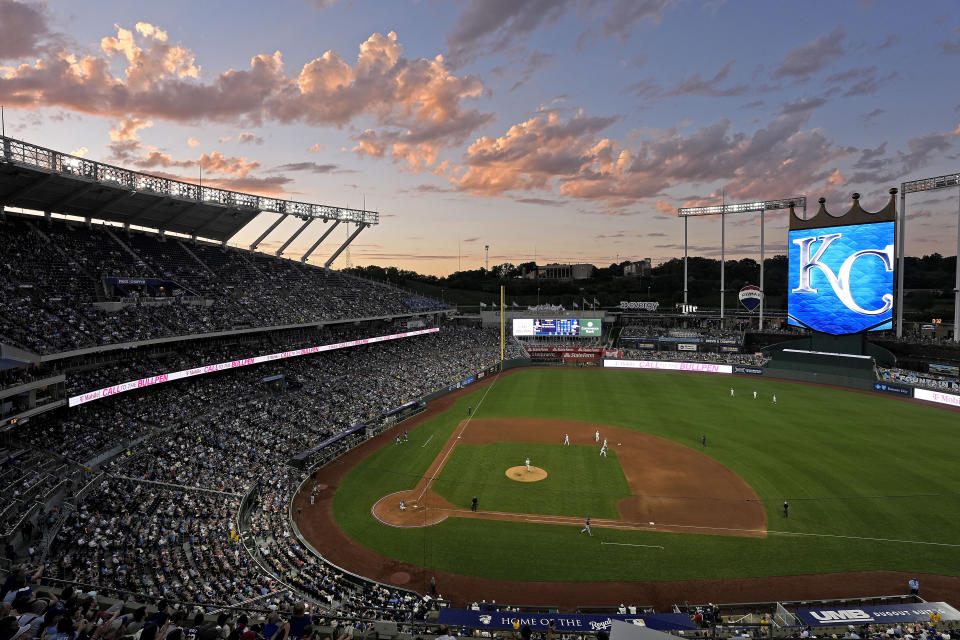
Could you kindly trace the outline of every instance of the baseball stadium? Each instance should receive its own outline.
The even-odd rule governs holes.
[[[505,199],[510,172],[530,191],[555,181],[565,198],[590,191],[548,158],[548,179],[509,164],[517,140],[537,129],[564,132],[557,149],[581,144],[567,129],[615,126],[577,113],[562,126],[565,99],[555,98],[502,138],[477,137],[461,167],[438,160],[444,147],[468,140],[455,117],[490,125],[495,119],[459,104],[493,92],[465,70],[480,54],[460,46],[500,11],[518,13],[492,30],[489,56],[521,45],[534,3],[465,3],[449,30],[447,57],[402,58],[395,31],[365,40],[355,67],[328,50],[295,78],[284,74],[280,50],[218,77],[218,102],[192,92],[208,85],[191,52],[146,21],[99,41],[102,58],[67,53],[77,43],[52,30],[54,9],[22,0],[0,0],[0,64],[0,100],[15,106],[20,122],[7,136],[7,111],[0,111],[0,465],[0,640],[452,640],[456,635],[509,640],[673,640],[677,638],[846,638],[852,640],[948,640],[960,631],[960,480],[960,266],[955,255],[908,256],[906,238],[924,233],[932,206],[955,205],[960,173],[924,176],[926,154],[946,153],[952,141],[913,138],[884,165],[885,146],[860,149],[855,171],[818,171],[816,181],[782,176],[814,169],[797,152],[763,160],[788,172],[700,198],[656,186],[640,199],[604,182],[644,162],[604,138],[579,151],[577,175],[603,191],[603,209],[651,246],[665,217],[673,236],[662,259],[547,262],[543,247],[492,268],[485,239],[457,237],[457,255],[406,254],[407,232],[390,208],[333,206],[282,172],[355,180],[343,154],[392,160],[400,171],[451,182],[396,188],[397,198],[459,194]],[[280,134],[231,133],[218,139],[279,160],[270,165],[217,152],[182,161],[137,137],[155,124],[177,126],[282,124],[337,129],[308,149],[330,163],[290,162]],[[103,105],[133,86],[101,162],[86,147],[54,149],[31,117],[87,133],[71,119],[117,115]],[[824,36],[787,53],[771,80],[800,83],[834,59],[860,50],[850,41],[832,53]],[[616,22],[660,21],[616,0],[606,21],[588,22],[598,3],[540,8],[589,23],[575,47],[618,34]],[[682,95],[721,99],[748,93],[727,83],[732,61],[711,79],[629,89],[652,104]],[[448,277],[352,262],[370,248],[458,265]],[[41,86],[54,58],[24,62],[35,44],[48,41],[64,70],[55,100]],[[98,72],[113,79],[94,106],[70,104]],[[539,52],[520,71],[497,68],[488,78],[520,73],[517,91],[556,54]],[[875,68],[838,72],[831,97],[855,98],[869,91],[840,85]],[[250,84],[270,99],[260,110],[230,114]],[[820,106],[805,98],[779,108],[776,126]],[[484,245],[482,269],[462,269],[461,244]],[[656,197],[643,223],[616,207]],[[357,104],[386,130],[363,129],[346,107]],[[354,3],[307,2],[310,11],[355,11]],[[322,86],[305,116],[294,99]],[[853,158],[854,148],[818,148],[815,154]],[[733,183],[761,165],[745,162],[729,173]],[[524,196],[524,206],[559,207],[554,200]],[[688,140],[682,158],[711,151]],[[174,99],[149,93],[183,82]],[[397,85],[396,109],[377,91]],[[539,156],[552,149],[542,137],[529,144]],[[819,141],[821,129],[784,136]],[[108,70],[112,64],[128,64],[123,82]],[[751,144],[724,134],[732,149]],[[464,225],[451,215],[433,226]],[[655,171],[677,172],[675,158]]]

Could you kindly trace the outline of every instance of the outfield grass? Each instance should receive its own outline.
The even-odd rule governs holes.
[[[370,514],[370,505],[388,492],[412,488],[471,405],[477,407],[485,388],[463,397],[450,410],[410,432],[410,443],[388,446],[368,457],[348,474],[334,499],[334,514],[343,529],[358,542],[384,555],[443,570],[502,579],[579,580],[651,580],[741,577],[879,569],[960,576],[960,548],[954,525],[960,510],[960,490],[955,461],[960,445],[960,417],[955,413],[882,396],[758,379],[634,371],[537,369],[518,372],[498,380],[473,414],[477,417],[531,417],[579,420],[639,430],[697,448],[701,434],[709,436],[704,451],[742,476],[764,501],[771,533],[766,539],[596,529],[592,539],[577,535],[575,527],[452,518],[429,528],[400,530],[379,524]],[[605,541],[664,546],[664,550],[601,545]],[[779,516],[783,499],[791,501],[790,519]],[[728,397],[731,385],[738,391],[735,398]],[[774,392],[779,404],[769,403]]]
[[[629,486],[614,451],[610,450],[607,459],[599,459],[597,447],[507,442],[482,445],[457,445],[432,487],[434,491],[452,503],[468,507],[473,496],[477,496],[482,509],[518,513],[529,513],[618,519],[617,501],[630,495]],[[523,483],[510,479],[504,474],[507,468],[523,464],[526,457],[530,457],[532,465],[545,469],[549,477],[537,482]]]

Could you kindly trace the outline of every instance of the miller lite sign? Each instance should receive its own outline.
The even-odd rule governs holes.
[[[789,235],[788,324],[836,335],[888,329],[892,328],[895,252],[894,197],[891,193],[891,203],[883,211],[873,214],[865,212],[858,203],[859,194],[854,194],[854,206],[846,215],[838,218],[827,214],[822,199],[819,213],[809,220],[801,220],[791,215],[791,229]]]
[[[739,300],[748,311],[753,312],[759,307],[763,295],[758,286],[754,285],[745,285],[739,292],[738,296]]]

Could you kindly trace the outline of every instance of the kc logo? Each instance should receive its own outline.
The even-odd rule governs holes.
[[[893,223],[869,224],[791,232],[789,308],[790,323],[834,334],[853,333],[866,330],[884,328],[892,317],[894,260]]]

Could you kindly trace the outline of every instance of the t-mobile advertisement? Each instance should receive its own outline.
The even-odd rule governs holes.
[[[958,407],[960,407],[960,396],[921,388],[914,388],[914,398],[916,399]]]
[[[190,377],[272,361],[369,344],[439,332],[439,328],[431,328],[332,344],[302,348],[268,355],[258,356],[220,363],[201,366],[189,369],[126,382],[69,398],[68,405],[72,407],[128,391]]]
[[[696,372],[720,374],[732,374],[732,365],[695,362],[652,361],[638,360],[618,360],[604,359],[604,368],[621,368]]]

